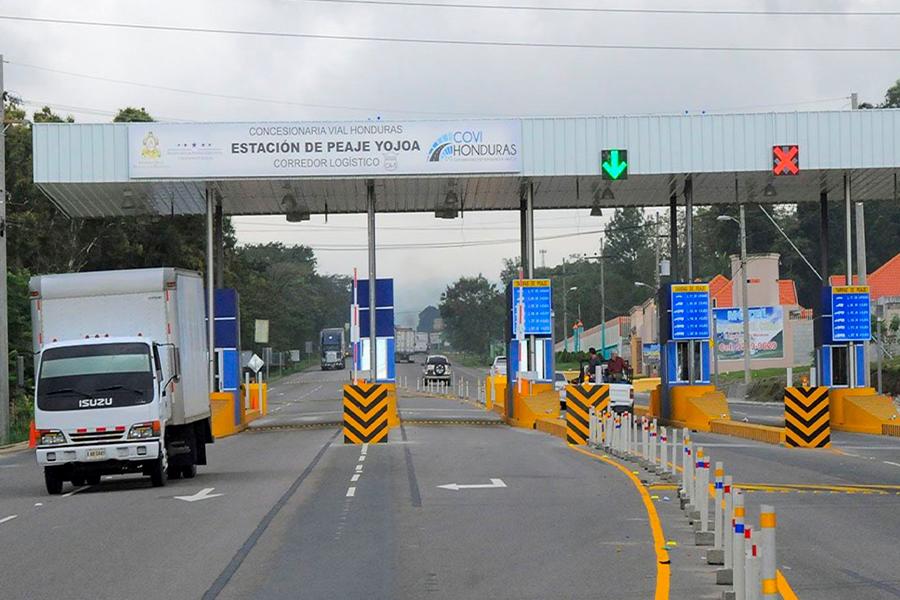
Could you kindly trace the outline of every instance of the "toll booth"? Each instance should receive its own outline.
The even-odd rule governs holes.
[[[669,283],[661,286],[659,292],[660,371],[662,388],[661,409],[663,418],[669,418],[669,391],[673,386],[707,385],[711,382],[712,346],[711,308],[709,286],[704,283]],[[693,359],[693,370],[690,363]]]
[[[375,290],[376,312],[376,370],[374,379],[378,382],[395,382],[396,378],[394,325],[394,309],[393,278],[377,278]],[[359,340],[354,342],[356,361],[355,368],[359,371],[369,371],[370,365],[369,279],[359,279],[357,285],[357,293],[359,328]]]
[[[818,323],[816,355],[817,372],[819,384],[830,388],[845,388],[865,387],[867,367],[864,342],[869,341],[871,336],[870,308],[870,290],[868,286],[827,286],[822,289],[821,303],[822,316]]]
[[[507,355],[507,384],[506,395],[507,416],[513,416],[511,412],[513,405],[512,397],[519,378],[527,378],[534,382],[552,382],[554,375],[554,357],[552,306],[552,288],[550,279],[518,279],[511,282],[506,288],[507,313],[506,325]]]

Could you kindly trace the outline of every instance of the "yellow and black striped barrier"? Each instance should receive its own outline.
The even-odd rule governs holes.
[[[830,433],[830,409],[827,386],[817,387],[786,387],[784,396],[785,412],[785,441],[788,446],[807,448],[826,448],[831,446]]]
[[[355,385],[349,384],[343,386],[343,431],[345,444],[384,443],[388,441],[389,426],[388,422],[389,400],[388,388],[385,384],[367,383],[359,383]]]
[[[590,408],[593,407],[597,415],[608,409],[610,400],[609,385],[566,385],[566,439],[569,444],[586,445],[590,435]]]

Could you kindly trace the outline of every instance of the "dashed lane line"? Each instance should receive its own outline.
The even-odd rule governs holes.
[[[355,486],[351,486],[347,488],[346,497],[353,497],[355,496],[356,488]]]
[[[891,466],[900,467],[900,463],[898,463],[890,461],[883,461],[884,464],[891,465]]]
[[[366,455],[362,454],[364,455],[360,455],[359,460],[359,462],[364,462],[366,459]]]
[[[351,481],[354,482],[358,481],[360,477],[360,475],[358,472],[351,477]]]
[[[363,465],[359,464],[357,464],[355,468],[357,473],[362,473],[363,469]]]
[[[0,519],[0,524],[4,524],[5,523],[11,521],[16,518],[17,518],[18,515],[11,515]]]

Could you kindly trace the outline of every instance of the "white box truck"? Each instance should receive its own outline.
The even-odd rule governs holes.
[[[395,362],[412,362],[412,355],[417,352],[416,343],[416,333],[412,328],[402,327],[395,327],[394,333],[395,343]]]
[[[34,276],[30,283],[33,336],[36,359],[35,426],[38,431],[37,462],[43,468],[48,494],[59,494],[66,480],[76,486],[98,483],[102,475],[138,472],[150,477],[154,486],[164,486],[168,478],[194,477],[197,465],[206,465],[206,444],[213,442],[210,419],[206,314],[203,279],[198,273],[172,268],[145,269]]]

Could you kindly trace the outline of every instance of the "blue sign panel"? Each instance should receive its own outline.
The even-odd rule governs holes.
[[[709,286],[705,284],[672,284],[671,289],[671,324],[672,332],[671,339],[679,341],[709,339],[711,335],[710,318],[710,301]]]
[[[831,298],[832,320],[832,340],[836,342],[865,341],[869,340],[871,335],[870,322],[870,298],[868,286],[834,286],[832,290]]]
[[[552,296],[551,283],[549,279],[512,280],[512,313],[513,333],[515,337],[518,320],[518,308],[521,298],[524,305],[524,335],[550,336],[552,332],[551,314],[552,310]]]

